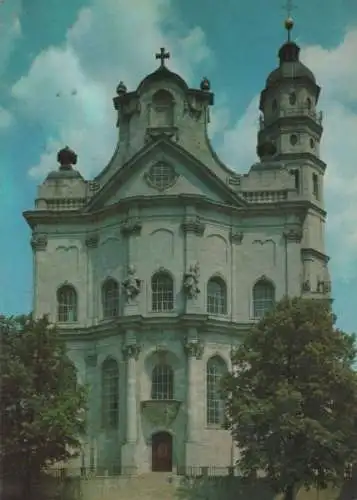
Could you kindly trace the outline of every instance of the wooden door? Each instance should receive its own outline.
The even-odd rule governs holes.
[[[152,470],[155,471],[166,471],[164,472],[172,471],[172,437],[169,433],[165,432],[159,432],[159,433],[152,435]]]

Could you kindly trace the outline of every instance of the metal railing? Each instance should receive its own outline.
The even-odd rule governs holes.
[[[323,119],[323,111],[316,111],[312,109],[307,106],[300,106],[298,107],[282,108],[278,108],[275,112],[271,114],[270,119],[268,120],[261,116],[259,118],[259,129],[262,130],[267,126],[271,124],[275,121],[280,118],[291,117],[296,117],[307,116],[313,119],[318,125],[322,125]]]

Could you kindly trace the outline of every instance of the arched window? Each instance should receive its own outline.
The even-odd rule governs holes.
[[[117,282],[113,279],[107,279],[102,287],[102,296],[103,318],[112,318],[118,316],[119,310],[119,286]]]
[[[261,318],[269,311],[274,307],[275,301],[275,290],[274,285],[269,281],[264,279],[260,279],[254,286],[253,291],[253,313],[255,318]]]
[[[109,429],[117,428],[118,424],[119,391],[119,373],[117,361],[111,358],[107,358],[102,365],[102,422],[104,428]]]
[[[169,127],[173,126],[173,110],[174,102],[173,97],[170,92],[162,89],[159,90],[153,95],[151,109],[151,114],[150,127]]]
[[[218,356],[214,356],[208,360],[206,368],[206,416],[208,425],[222,425],[224,422],[224,403],[221,392],[221,382],[223,377],[227,371],[226,363]]]
[[[152,310],[156,312],[162,312],[169,311],[173,310],[173,280],[170,275],[166,272],[157,272],[152,278],[151,286],[152,288]]]
[[[217,277],[213,277],[208,281],[207,288],[207,312],[211,314],[227,314],[227,297],[226,284],[221,278]]]
[[[168,400],[173,399],[173,385],[174,381],[173,370],[169,365],[165,364],[159,364],[154,367],[152,374],[152,381],[151,398],[157,400]]]
[[[57,294],[57,316],[59,322],[70,322],[77,321],[77,294],[73,286],[69,285],[64,285],[58,289]]]

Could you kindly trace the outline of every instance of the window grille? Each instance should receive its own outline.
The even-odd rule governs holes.
[[[117,282],[113,279],[109,279],[103,284],[102,291],[103,318],[112,318],[118,316],[119,312],[119,286]]]
[[[57,292],[57,306],[58,308],[57,312],[58,322],[72,322],[77,321],[77,295],[75,289],[70,285],[63,285]]]
[[[217,357],[209,359],[207,364],[206,379],[207,394],[206,397],[206,416],[208,425],[222,425],[224,422],[224,402],[221,393],[221,385],[222,377],[226,371],[226,366],[223,360]]]
[[[275,301],[275,291],[274,287],[270,282],[261,280],[254,285],[253,292],[253,313],[255,318],[261,318],[269,311],[274,307]]]
[[[159,364],[154,367],[152,375],[152,389],[151,398],[157,400],[168,400],[173,399],[173,370],[169,365],[165,364]]]
[[[113,359],[108,359],[103,362],[102,369],[102,408],[103,428],[117,428],[118,424],[119,391],[119,373],[117,361]]]
[[[164,273],[160,272],[155,274],[152,278],[152,310],[155,312],[164,312],[173,310],[173,281],[171,277],[168,273]]]
[[[214,315],[225,314],[227,313],[227,300],[226,285],[222,279],[218,278],[212,278],[208,281],[207,288],[207,312]]]

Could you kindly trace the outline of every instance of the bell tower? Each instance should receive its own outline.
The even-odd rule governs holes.
[[[323,178],[326,165],[320,158],[320,142],[322,134],[322,113],[317,108],[320,93],[320,89],[312,72],[300,60],[300,47],[291,38],[291,33],[295,23],[289,15],[285,22],[285,28],[287,32],[287,39],[278,52],[279,66],[268,75],[265,87],[260,96],[260,123],[258,135],[258,146],[267,142],[271,142],[275,145],[276,151],[275,160],[281,160],[294,177],[295,181],[296,196],[301,199],[306,199],[323,208]]]

